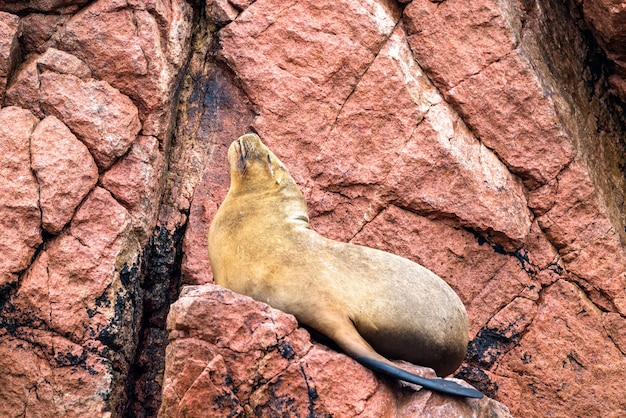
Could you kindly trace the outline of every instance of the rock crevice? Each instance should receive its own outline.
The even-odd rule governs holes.
[[[620,389],[626,373],[626,304],[624,92],[621,37],[623,13],[600,0],[519,2],[503,0],[459,1],[338,1],[215,0],[207,1],[32,0],[0,2],[0,289],[0,402],[11,415],[88,416],[174,416],[212,413],[222,416],[268,416],[277,411],[304,416],[440,416],[451,408],[460,414],[509,414],[494,401],[462,405],[408,389],[374,375],[338,353],[312,340],[287,317],[213,286],[206,251],[206,232],[229,183],[226,154],[229,142],[248,131],[256,131],[289,168],[307,198],[312,225],[325,236],[390,251],[423,264],[452,285],[467,307],[471,326],[470,355],[457,374],[509,406],[516,416],[610,415],[625,408]],[[185,289],[170,316],[170,343],[166,329],[169,307],[184,285],[207,285]],[[249,314],[239,333],[231,332],[245,306]],[[215,311],[197,316],[199,306],[209,303]]]

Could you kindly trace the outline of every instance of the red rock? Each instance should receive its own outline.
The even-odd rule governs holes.
[[[326,138],[342,106],[393,30],[400,16],[397,6],[391,1],[360,3],[347,2],[304,3],[254,2],[234,21],[220,32],[221,53],[238,76],[247,95],[260,112],[252,126],[279,156],[292,162],[290,169],[296,180],[306,187],[310,168],[297,156],[318,154],[320,144],[313,138]],[[297,152],[294,144],[300,144]]]
[[[456,1],[439,3],[425,0],[417,0],[410,3],[404,11],[409,39],[417,60],[436,85],[446,92],[505,56],[515,48],[516,41],[507,24],[499,3],[492,1],[465,3]],[[445,56],[430,55],[438,50],[446,50]]]
[[[0,246],[0,287],[16,282],[18,278],[17,274],[25,270],[30,263],[36,249],[42,241],[40,228],[41,220],[37,181],[30,168],[30,136],[38,121],[29,111],[15,107],[7,107],[0,110],[0,229],[1,233]]]
[[[91,79],[89,68],[76,57],[68,53],[51,48],[40,56],[32,56],[20,66],[14,81],[7,91],[7,102],[30,109],[38,116],[53,115],[67,125],[72,131],[89,149],[100,169],[106,169],[119,157],[127,151],[141,127],[135,105],[125,96],[105,82]]]
[[[610,339],[605,338],[602,324],[603,314],[585,295],[579,287],[560,279],[545,291],[532,325],[522,337],[518,346],[512,349],[501,361],[494,373],[504,377],[499,383],[501,395],[516,401],[511,402],[513,416],[543,417],[548,413],[554,416],[608,416],[617,417],[626,406],[621,383],[610,376],[623,375],[626,371],[626,360],[623,354]],[[554,393],[550,397],[550,406],[541,411],[529,411],[526,406],[531,402],[535,402],[544,393]]]
[[[214,76],[207,80],[207,96],[191,93],[188,99],[181,98],[188,106],[187,119],[179,121],[177,135],[184,136],[197,131],[198,142],[190,142],[181,150],[177,162],[170,160],[170,181],[179,193],[173,193],[176,200],[175,207],[182,211],[189,211],[188,224],[182,245],[183,257],[181,266],[182,282],[186,284],[204,284],[212,281],[206,245],[209,225],[229,187],[229,177],[227,159],[227,149],[233,139],[248,130],[254,116],[243,93],[238,87],[234,75],[212,64],[208,66],[209,70]],[[201,74],[207,71],[207,64],[202,58],[200,69],[191,61],[192,74]],[[185,114],[185,109],[181,108],[180,114]],[[213,139],[205,142],[204,137]],[[211,94],[217,91],[221,93]]]
[[[165,163],[164,158],[157,139],[149,136],[139,136],[126,156],[110,168],[101,179],[101,185],[111,193],[129,212],[133,220],[133,224],[142,244],[145,244],[155,225],[158,206],[154,203],[159,201],[162,188],[162,179]]]
[[[60,42],[63,48],[79,57],[88,64],[96,77],[107,82],[132,99],[139,110],[144,127],[144,134],[156,136],[163,139],[169,118],[168,102],[174,99],[177,68],[181,66],[186,56],[182,47],[189,39],[190,31],[191,10],[187,2],[175,1],[169,2],[102,0],[90,5],[77,14],[66,26]]]
[[[518,17],[495,1],[433,3],[427,0],[418,0],[408,5],[405,11],[409,41],[417,59],[434,82],[484,144],[495,151],[513,172],[523,178],[531,189],[540,186],[553,179],[572,158],[573,150],[554,104],[544,93],[543,86],[526,54],[519,46],[515,36]],[[553,139],[547,142],[540,139],[548,137]]]
[[[44,332],[31,332],[20,339],[6,335],[0,336],[0,365],[3,371],[2,379],[3,389],[0,394],[0,401],[4,414],[20,413],[25,416],[42,417],[65,417],[108,416],[111,408],[107,399],[106,389],[113,377],[109,366],[100,358],[67,340],[53,334]]]
[[[626,253],[615,228],[607,217],[596,188],[580,161],[569,166],[558,178],[558,187],[555,199],[556,203],[547,213],[538,218],[539,224],[551,241],[555,243],[567,264],[569,270],[584,282],[589,284],[590,296],[594,302],[610,310],[615,308],[622,314],[626,314],[626,296],[623,291],[626,287],[626,271],[624,264]],[[603,293],[608,294],[612,302],[603,301]]]
[[[148,62],[142,50],[137,32],[137,26],[132,9],[125,7],[128,3],[115,0],[97,1],[86,8],[67,24],[65,33],[61,41],[65,49],[76,55],[81,59],[89,64],[97,77],[107,81],[119,90],[125,90],[119,85],[120,80],[134,79],[128,75],[134,75],[136,81],[148,72]]]
[[[356,191],[348,196],[351,200],[363,193],[370,203],[364,220],[373,217],[379,209],[393,202],[409,209],[423,212],[436,211],[458,219],[463,224],[477,230],[504,236],[519,243],[527,234],[530,223],[523,192],[521,186],[495,156],[475,139],[455,113],[451,110],[414,61],[403,31],[396,29],[360,81],[355,90],[343,106],[330,133],[331,140],[325,142],[317,159],[316,180],[321,187],[346,193],[355,186],[361,186],[365,191]],[[372,163],[370,155],[381,156]],[[362,227],[363,223],[353,226],[354,230]],[[315,205],[318,201],[314,197],[310,204]],[[475,204],[477,195],[482,205]]]
[[[6,87],[8,78],[10,77],[18,61],[19,52],[18,33],[18,29],[19,17],[5,12],[0,12],[0,98],[2,98]]]
[[[6,355],[7,361],[33,360],[33,369],[17,364],[0,375],[0,408],[7,415],[58,416],[122,416],[129,410],[126,389],[130,365],[134,361],[142,303],[139,266],[141,251],[154,227],[163,186],[164,152],[169,149],[168,128],[173,125],[171,113],[175,107],[181,72],[188,57],[192,10],[188,2],[123,1],[116,5],[131,12],[132,26],[123,28],[119,52],[127,53],[137,40],[147,69],[144,78],[129,73],[122,82],[134,87],[135,103],[123,94],[105,81],[94,79],[103,75],[93,69],[105,61],[85,61],[82,56],[115,57],[109,61],[130,68],[139,61],[122,62],[125,55],[111,54],[108,43],[92,38],[89,44],[73,49],[64,44],[68,30],[84,24],[85,11],[107,5],[105,1],[94,2],[73,16],[86,2],[40,0],[14,3],[0,2],[0,9],[20,9],[21,23],[20,45],[27,59],[12,78],[10,93],[3,104],[19,104],[44,120],[32,138],[32,167],[29,160],[29,135],[37,121],[35,117],[22,146],[13,146],[6,156],[11,158],[17,149],[26,156],[21,161],[24,176],[16,173],[24,186],[5,195],[14,201],[30,192],[27,182],[36,172],[41,184],[41,203],[45,226],[58,236],[45,235],[41,247],[40,218],[37,183],[32,183],[33,215],[37,241],[30,243],[29,255],[9,260],[21,262],[21,267],[7,266],[7,287],[3,263],[0,287],[0,352],[12,350],[15,344],[36,354],[28,357],[20,351]],[[12,207],[10,216],[4,214],[4,195],[0,199],[4,241],[0,250],[9,255],[21,248],[5,232],[21,232],[17,217],[24,217]],[[99,186],[85,197],[98,179],[93,158],[99,165],[102,183],[115,192],[115,197]],[[94,29],[113,35],[117,27],[108,27],[103,13]],[[10,126],[16,136],[22,129],[20,118],[13,117],[2,126]],[[141,115],[145,123],[140,125],[137,108],[145,103],[153,107]],[[55,117],[63,127],[61,136],[49,129]],[[20,239],[33,241],[31,231],[22,231]],[[65,199],[53,202],[48,193],[52,191]],[[71,143],[72,148],[60,156],[57,151]],[[53,177],[61,161],[68,167]],[[12,393],[11,404],[4,403],[4,393]],[[77,183],[87,177],[91,181],[89,187]],[[51,211],[62,218],[49,220]],[[0,168],[1,179],[10,172]],[[16,344],[9,341],[7,332],[17,340]],[[11,251],[4,251],[4,243],[13,247]],[[43,378],[37,370],[50,371]],[[4,221],[12,223],[11,228],[4,228]],[[10,140],[12,136],[3,134],[3,139]],[[141,127],[144,135],[136,138]]]
[[[240,9],[234,5],[228,0],[212,0],[207,2],[205,8],[208,21],[223,25],[232,21],[238,16]]]
[[[381,48],[352,92],[342,98],[341,88],[351,86],[350,81],[337,82],[323,72],[332,72],[333,65],[316,63],[314,54],[296,66],[291,61],[296,59],[283,57],[284,49],[299,54],[293,46],[299,40],[283,35],[279,28],[283,25],[291,30],[292,24],[274,23],[276,42],[286,43],[282,49],[255,48],[255,64],[238,68],[246,62],[246,49],[237,45],[251,35],[256,43],[271,33],[265,32],[259,37],[249,34],[248,15],[271,16],[274,11],[250,7],[242,16],[226,28],[222,36],[223,53],[245,80],[249,78],[250,86],[243,85],[254,101],[255,94],[266,95],[264,91],[270,84],[273,97],[259,97],[258,102],[275,101],[276,93],[285,88],[284,97],[302,104],[303,100],[315,100],[315,109],[305,110],[292,117],[293,107],[271,108],[271,114],[262,114],[255,120],[255,127],[283,159],[291,154],[282,152],[285,143],[303,142],[312,156],[320,149],[317,160],[309,162],[304,158],[292,158],[290,168],[297,181],[303,166],[309,166],[315,180],[323,189],[332,191],[340,189],[351,201],[344,206],[353,206],[355,199],[362,198],[366,201],[350,217],[344,236],[338,238],[347,239],[363,226],[360,212],[364,211],[366,220],[391,201],[398,201],[415,211],[443,211],[461,218],[461,222],[480,231],[493,232],[494,236],[513,248],[523,240],[530,225],[529,215],[521,187],[501,163],[470,134],[452,111],[441,102],[441,97],[430,84],[413,60],[402,31],[398,29],[388,38],[369,39],[370,34],[363,34],[358,38],[364,46],[377,42],[376,47]],[[438,169],[417,162],[422,160],[415,149],[424,150],[421,141],[439,140],[442,145],[438,155],[430,154],[424,158],[441,162]],[[364,23],[375,16],[383,34],[398,16],[382,7],[378,15],[357,15]],[[330,42],[341,47],[342,55],[354,47],[354,42],[337,36],[331,40],[312,38],[306,40],[310,48]],[[477,206],[474,214],[460,192],[445,193],[442,183],[455,185],[460,189],[472,189],[466,196],[474,202],[477,195],[489,210]],[[292,132],[279,132],[265,128],[278,113],[287,123],[300,125],[296,135]],[[283,82],[289,73],[311,82]],[[457,167],[451,180],[441,173],[453,164]],[[326,195],[311,194],[313,208]],[[334,213],[340,213],[343,198],[331,205]],[[326,120],[328,125],[313,132],[307,131]],[[302,23],[298,33],[306,33],[312,29]],[[317,219],[317,226],[323,233],[329,229]],[[310,180],[307,175],[300,182],[306,190]],[[367,157],[374,154],[382,156],[374,163]],[[378,191],[376,184],[386,182],[382,190]],[[415,167],[423,167],[424,172],[415,173]],[[414,182],[413,178],[424,179],[423,183]],[[332,82],[339,87],[329,91]],[[362,62],[368,63],[367,55],[363,55]],[[314,121],[305,120],[301,117],[314,117]],[[385,136],[384,142],[375,139]],[[265,85],[257,85],[263,78]],[[483,219],[488,212],[491,219]],[[425,122],[416,127],[425,116]],[[479,178],[477,172],[486,173]],[[283,124],[275,129],[285,129]]]
[[[626,25],[626,11],[621,2],[610,0],[581,0],[582,12],[584,19],[594,34],[597,41],[604,50],[615,65],[615,74],[612,74],[608,81],[616,88],[619,96],[623,99],[626,98],[625,80],[626,72],[626,50],[622,28]]]
[[[73,75],[61,74],[45,71],[39,77],[41,85],[40,90],[42,108],[49,114],[56,116],[68,126],[72,131],[89,149],[100,169],[107,169],[122,155],[126,152],[134,140],[141,127],[138,117],[137,109],[129,99],[104,81],[83,81]]]
[[[84,4],[89,0],[11,0],[5,0],[0,3],[1,7],[5,10],[13,12],[21,12],[25,10],[29,11],[29,10],[49,12],[57,10],[69,12],[70,11],[74,11]]]
[[[626,352],[626,319],[619,314],[611,312],[602,314],[604,328],[609,336],[616,346],[622,353]]]
[[[351,360],[309,340],[308,334],[289,320],[234,296],[232,305],[197,301],[176,313],[189,339],[176,328],[165,367],[155,340],[166,340],[161,324],[178,283],[210,282],[206,251],[206,229],[229,184],[224,155],[229,142],[249,129],[256,130],[289,167],[306,195],[314,227],[327,236],[385,249],[417,261],[437,272],[457,290],[469,309],[472,338],[468,358],[458,373],[524,416],[610,415],[621,408],[619,391],[624,379],[625,252],[623,131],[609,102],[624,92],[623,10],[607,0],[568,2],[414,1],[404,7],[387,0],[360,2],[245,0],[209,1],[203,13],[194,1],[48,0],[14,1],[0,1],[0,9],[20,15],[19,35],[10,16],[0,57],[0,72],[11,76],[3,104],[30,110],[37,118],[58,117],[97,158],[101,187],[96,187],[57,236],[41,238],[41,213],[47,213],[35,179],[37,138],[28,139],[38,120],[20,109],[1,109],[0,214],[2,233],[0,271],[0,370],[0,402],[6,415],[79,416],[156,415],[161,368],[167,369],[163,411],[203,415],[220,404],[230,412],[263,416],[291,408],[303,415],[422,416],[479,415],[473,403],[455,404],[381,380]],[[152,370],[127,382],[135,401],[126,409],[126,378],[138,340],[144,345],[132,370]],[[583,18],[613,63],[604,62],[580,26]],[[160,182],[163,159],[169,163],[164,183]],[[143,305],[145,328],[136,332]],[[294,353],[277,344],[276,332]],[[24,61],[15,54],[18,35]],[[605,91],[605,74],[613,90]],[[72,181],[54,182],[59,189]],[[615,72],[602,74],[608,64]]]
[[[38,70],[41,72],[48,70],[60,74],[66,74],[73,75],[87,82],[92,76],[91,71],[85,63],[73,55],[63,51],[53,48],[49,48],[37,58],[37,62]]]
[[[451,109],[445,104],[433,106],[426,118],[417,128],[396,165],[396,172],[391,173],[388,179],[390,189],[396,193],[398,205],[424,213],[432,211],[458,218],[461,224],[483,233],[492,240],[501,244],[511,251],[519,247],[529,231],[531,218],[519,181],[513,177],[490,151],[473,137]]]
[[[40,105],[39,88],[39,73],[37,67],[37,56],[31,56],[18,67],[13,78],[6,91],[5,98],[6,105],[18,106],[30,110],[33,114],[42,119],[46,116],[42,110]]]
[[[257,416],[295,415],[336,416],[401,416],[408,413],[422,417],[428,410],[434,416],[467,416],[484,413],[504,417],[510,416],[506,407],[486,398],[480,401],[466,401],[410,389],[401,390],[397,382],[377,378],[373,373],[347,357],[310,340],[309,334],[298,328],[294,317],[218,286],[206,285],[188,287],[183,290],[179,299],[172,307],[168,320],[171,342],[168,346],[162,406],[158,417],[195,416],[205,414],[208,408],[216,415],[240,413]],[[241,367],[254,361],[257,367]],[[203,324],[215,324],[219,327],[207,327]]]
[[[119,267],[125,262],[131,264],[138,249],[130,237],[131,223],[127,211],[113,199],[109,193],[101,188],[95,188],[76,212],[68,229],[48,243],[27,272],[13,302],[19,308],[32,311],[34,316],[53,330],[79,344],[84,344],[87,340],[94,339],[106,328],[115,315],[115,297],[119,287]],[[102,350],[101,343],[94,340],[95,348]]]
[[[587,65],[579,61],[587,52],[572,21],[563,22],[563,5],[532,6],[526,9],[491,1],[475,3],[413,1],[399,19],[392,8],[380,8],[377,22],[402,22],[394,30],[360,31],[344,43],[342,32],[361,24],[367,27],[370,15],[345,7],[340,17],[330,5],[280,4],[268,1],[253,3],[219,33],[224,59],[240,78],[242,87],[259,113],[252,126],[288,166],[306,195],[314,228],[329,237],[381,248],[413,259],[435,271],[457,289],[468,309],[473,340],[468,361],[459,372],[483,373],[475,381],[507,403],[522,405],[517,375],[500,373],[514,360],[509,355],[524,335],[535,332],[551,340],[549,330],[534,331],[534,319],[546,293],[562,280],[581,285],[595,304],[614,316],[623,313],[625,255],[622,247],[623,180],[620,171],[618,137],[605,132],[621,132],[606,116],[610,109],[594,106],[580,77]],[[208,170],[216,187],[204,186],[191,203],[203,221],[193,226],[208,225],[223,186],[222,168],[212,164]],[[204,244],[199,231],[187,230],[186,265],[201,266],[205,255],[191,249]],[[558,387],[545,385],[534,398],[548,411]],[[278,398],[291,389],[277,381],[267,386]],[[410,52],[402,38],[402,28],[408,30]],[[553,311],[572,309],[559,300]],[[336,67],[351,53],[348,66]],[[425,80],[429,75],[442,96]],[[563,31],[551,33],[550,27],[563,27]],[[341,30],[334,29],[335,22],[342,22]],[[612,333],[621,328],[611,322]],[[263,395],[261,405],[273,396]],[[199,277],[195,266],[190,277]],[[303,387],[294,383],[294,392]]]
[[[39,196],[42,215],[42,227],[52,234],[57,234],[72,218],[76,208],[95,185],[98,179],[98,172],[97,167],[86,146],[76,138],[66,126],[53,115],[43,120],[38,124],[31,137],[31,151],[32,167],[36,175],[39,187]]]
[[[59,14],[49,14],[31,13],[21,18],[21,40],[24,50],[25,56],[33,53],[38,54],[44,53],[50,46],[55,44],[55,34],[70,16]]]

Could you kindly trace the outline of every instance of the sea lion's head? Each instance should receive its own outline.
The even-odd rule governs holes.
[[[280,187],[286,181],[292,179],[284,165],[261,140],[257,134],[247,134],[240,137],[231,144],[228,151],[228,161],[230,170],[231,182],[231,188],[237,189],[245,187],[247,185],[263,185],[276,187]]]

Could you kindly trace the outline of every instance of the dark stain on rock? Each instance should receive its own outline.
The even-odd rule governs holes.
[[[282,357],[288,360],[293,360],[295,356],[295,352],[292,346],[287,342],[283,341],[278,344],[278,349]]]
[[[488,370],[492,367],[496,360],[519,343],[520,335],[515,333],[510,337],[506,336],[507,331],[515,324],[511,324],[507,330],[494,329],[485,327],[481,329],[473,340],[469,342],[466,358],[469,363]]]
[[[464,380],[479,390],[488,397],[498,400],[497,391],[498,393],[498,386],[496,382],[492,381],[486,373],[481,368],[470,366],[462,366],[454,376],[456,378]]]
[[[165,367],[165,348],[168,342],[168,335],[165,324],[170,304],[177,299],[180,286],[180,267],[182,259],[182,241],[186,225],[172,231],[159,224],[154,231],[146,247],[144,261],[140,272],[135,270],[139,276],[134,278],[132,283],[140,283],[143,299],[135,301],[143,305],[143,315],[137,329],[138,346],[130,367],[126,390],[129,402],[125,417],[141,417],[156,416],[160,405],[160,397],[161,389],[160,378]]]

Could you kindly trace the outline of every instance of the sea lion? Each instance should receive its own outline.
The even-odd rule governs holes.
[[[454,291],[440,278],[424,267],[404,258],[375,249],[327,239],[311,229],[305,199],[285,166],[261,141],[256,134],[246,134],[230,144],[228,154],[231,182],[226,198],[220,206],[210,227],[208,238],[209,257],[214,279],[217,284],[253,298],[295,316],[300,323],[310,327],[331,339],[347,354],[371,369],[437,391],[455,395],[478,398],[483,396],[480,392],[443,379],[427,379],[404,371],[387,359],[405,360],[418,365],[432,367],[439,376],[445,376],[456,370],[465,356],[468,340],[468,321],[464,306]]]

